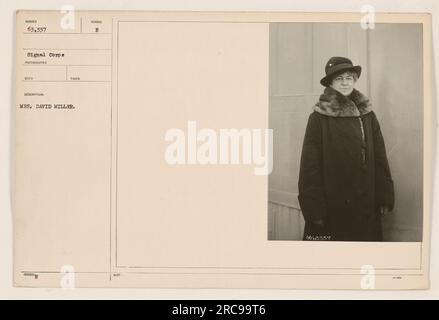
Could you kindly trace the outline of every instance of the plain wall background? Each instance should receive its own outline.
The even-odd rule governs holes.
[[[422,241],[422,164],[423,140],[422,133],[423,113],[422,54],[422,24],[376,24],[374,29],[363,30],[360,24],[296,23],[272,23],[270,27],[270,98],[269,123],[274,132],[274,167],[269,179],[269,223],[268,238],[275,240],[301,240],[304,222],[297,199],[299,167],[304,134],[308,117],[324,88],[319,82],[324,75],[324,67],[330,56],[345,56],[363,67],[361,76],[357,83],[356,88],[370,97],[373,108],[380,122],[386,146],[390,166],[395,185],[395,207],[392,214],[384,218],[384,241]]]

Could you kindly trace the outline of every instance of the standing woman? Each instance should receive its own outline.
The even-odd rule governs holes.
[[[389,167],[383,138],[377,118],[367,97],[353,87],[361,74],[361,66],[354,66],[349,59],[342,57],[331,57],[325,67],[326,75],[320,82],[325,88],[318,102],[314,105],[312,113],[309,117],[304,139],[300,166],[298,198],[305,221],[304,240],[363,241],[382,241],[381,217],[394,209],[394,188]]]

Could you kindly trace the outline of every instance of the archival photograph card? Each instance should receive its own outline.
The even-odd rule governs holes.
[[[433,117],[432,99],[431,18],[428,14],[352,13],[225,12],[63,11],[16,11],[15,91],[14,206],[14,286],[23,287],[259,288],[306,289],[426,289],[429,285],[429,250],[432,197]]]

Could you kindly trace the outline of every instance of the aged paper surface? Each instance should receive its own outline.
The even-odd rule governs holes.
[[[121,12],[79,11],[68,14],[55,11],[18,11],[16,19],[16,98],[15,102],[16,136],[14,214],[14,282],[16,286],[57,287],[73,284],[78,287],[280,288],[364,289],[372,282],[375,289],[420,289],[428,287],[429,228],[431,201],[431,166],[432,148],[431,99],[430,16],[420,14],[377,14],[376,23],[395,23],[422,24],[423,50],[423,222],[422,242],[351,242],[267,241],[268,175],[256,174],[262,163],[222,163],[220,153],[206,164],[195,156],[199,150],[190,135],[206,128],[218,135],[217,146],[221,148],[220,132],[224,129],[249,129],[254,140],[259,132],[269,128],[269,64],[270,23],[360,23],[360,14]],[[184,133],[184,161],[174,165],[167,160],[169,129]]]

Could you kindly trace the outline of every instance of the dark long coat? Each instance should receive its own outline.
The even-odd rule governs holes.
[[[394,188],[389,167],[383,138],[379,123],[366,96],[355,90],[347,97],[328,86],[320,97],[319,102],[313,107],[314,111],[309,117],[303,144],[300,167],[299,184],[299,201],[305,220],[304,240],[365,241],[382,241],[380,206],[386,206],[392,211],[394,204]],[[320,219],[324,224],[316,224]]]

